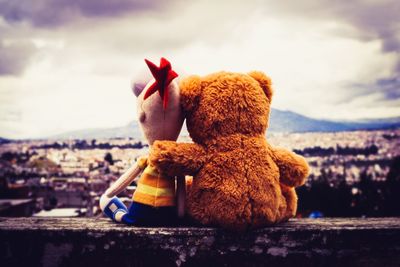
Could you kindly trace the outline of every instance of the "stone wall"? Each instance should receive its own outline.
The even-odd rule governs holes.
[[[106,219],[88,218],[0,218],[0,266],[144,266],[306,266],[400,266],[400,218],[341,219],[337,218],[323,219],[295,219],[283,224],[245,233],[226,232],[220,229],[187,227],[177,228],[138,228],[115,224]]]

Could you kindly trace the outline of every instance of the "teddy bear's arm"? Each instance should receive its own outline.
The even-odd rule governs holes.
[[[152,146],[149,157],[149,161],[151,165],[155,166],[160,172],[169,176],[179,176],[190,175],[194,174],[201,168],[205,161],[205,156],[206,154],[203,148],[199,145],[192,143],[177,143],[173,141],[155,141]]]
[[[309,168],[308,164],[304,158],[304,157],[298,155],[285,149],[281,148],[273,148],[272,150],[275,163],[278,165],[280,173],[280,182],[288,186],[292,187],[296,187],[300,186],[304,184],[309,173]]]

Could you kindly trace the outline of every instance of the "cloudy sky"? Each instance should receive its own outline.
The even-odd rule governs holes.
[[[157,62],[160,56],[166,56],[181,73],[202,75],[221,70],[245,72],[256,69],[264,71],[273,79],[276,94],[272,104],[275,108],[294,111],[311,117],[344,120],[400,116],[400,2],[396,0],[331,1],[325,0],[272,1],[217,1],[201,0],[195,1],[99,0],[0,0],[0,137],[23,138],[47,136],[67,131],[86,128],[122,126],[135,119],[135,99],[130,89],[131,80],[145,70],[144,57]]]

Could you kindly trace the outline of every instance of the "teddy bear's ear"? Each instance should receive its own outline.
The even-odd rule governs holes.
[[[181,80],[179,85],[180,93],[180,98],[181,104],[184,110],[186,111],[190,111],[197,105],[199,96],[200,96],[201,92],[201,78],[198,76],[193,75],[188,77]]]
[[[247,74],[250,76],[258,82],[263,90],[269,101],[271,101],[273,93],[272,84],[271,79],[266,75],[262,72],[258,71],[253,71]]]

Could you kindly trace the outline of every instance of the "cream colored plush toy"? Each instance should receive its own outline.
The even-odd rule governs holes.
[[[183,216],[184,208],[184,204],[182,200],[185,194],[184,190],[185,186],[183,177],[179,178],[177,185],[174,177],[163,176],[150,164],[146,157],[142,157],[103,194],[100,200],[100,206],[102,210],[108,217],[117,222],[121,222],[132,225],[144,225],[148,226],[161,225],[170,225],[175,224],[177,211],[176,206],[176,191],[180,197],[178,208],[179,215]],[[166,59],[161,58],[159,67],[147,60],[145,60],[154,78],[146,84],[145,82],[141,81],[134,83],[133,91],[137,97],[137,113],[139,122],[145,138],[150,146],[151,152],[153,142],[157,140],[170,140],[175,141],[180,133],[184,119],[182,113],[180,103],[180,94],[178,85],[174,80],[178,75],[172,70],[171,65]],[[132,203],[129,209],[118,199],[117,195],[133,182],[133,181],[141,172],[142,174],[137,182],[137,188],[133,195]]]

